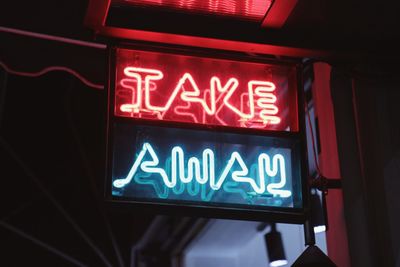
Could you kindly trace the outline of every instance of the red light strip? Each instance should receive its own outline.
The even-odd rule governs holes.
[[[254,20],[261,21],[271,6],[273,0],[240,0],[242,1],[234,0],[114,0],[113,2],[123,3],[136,6],[144,6],[161,8],[184,12],[196,13],[219,16],[227,16],[247,20]]]

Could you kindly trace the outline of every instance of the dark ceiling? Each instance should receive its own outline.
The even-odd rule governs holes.
[[[321,0],[310,0],[304,1],[300,0],[282,29],[274,30],[267,30],[271,42],[285,45],[344,51],[361,51],[384,55],[395,54],[399,45],[400,33],[398,29],[400,25],[399,8],[395,1],[388,1],[380,2],[376,1],[354,0],[329,1]],[[94,40],[91,31],[82,26],[86,10],[87,1],[72,1],[62,0],[58,1],[40,0],[38,1],[2,1],[0,12],[0,25],[37,32],[45,33],[85,40]]]

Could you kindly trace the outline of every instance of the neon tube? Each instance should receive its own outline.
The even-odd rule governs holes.
[[[229,126],[233,122],[227,122],[224,117],[232,117],[236,120],[235,124],[244,127],[251,126],[254,121],[257,128],[260,123],[264,128],[267,124],[275,125],[281,122],[279,110],[276,104],[277,100],[275,93],[276,87],[274,83],[268,81],[256,80],[251,80],[246,83],[240,84],[238,78],[230,77],[224,85],[218,76],[212,76],[209,81],[209,88],[200,89],[190,72],[185,72],[180,77],[175,86],[171,86],[172,90],[162,87],[157,87],[157,81],[161,81],[164,77],[163,71],[156,69],[133,67],[128,66],[123,69],[124,78],[119,79],[120,90],[124,90],[130,92],[131,96],[129,102],[129,98],[125,98],[117,105],[121,113],[131,113],[131,116],[141,117],[144,114],[158,114],[158,118],[172,118],[185,121],[191,118],[191,122],[196,123],[208,124],[207,116],[213,117],[218,124]],[[161,95],[161,99],[165,100],[164,105],[156,105],[152,104],[152,99]],[[184,101],[188,105],[177,104]],[[241,86],[248,90],[243,90]],[[182,109],[187,110],[182,113]]]
[[[256,174],[256,178],[250,176],[248,168],[241,155],[237,151],[232,152],[230,157],[218,178],[216,176],[217,171],[216,169],[214,152],[209,148],[203,150],[201,159],[194,157],[190,157],[186,162],[184,149],[179,146],[174,146],[171,151],[171,156],[166,159],[165,168],[159,167],[160,163],[159,159],[151,144],[146,142],[137,156],[127,176],[121,179],[114,179],[113,186],[117,188],[122,188],[130,184],[140,169],[145,175],[141,175],[140,182],[145,177],[154,175],[158,175],[165,186],[171,189],[176,193],[183,190],[182,184],[187,186],[191,190],[191,194],[198,194],[201,187],[208,185],[213,191],[226,190],[222,185],[230,180],[239,183],[244,183],[248,184],[255,194],[261,195],[267,193],[283,198],[289,198],[292,194],[290,190],[283,189],[286,185],[286,173],[285,158],[280,154],[276,154],[272,156],[265,153],[259,154],[257,163],[255,164]],[[150,160],[145,160],[145,155],[149,152]],[[235,163],[239,164],[239,169],[234,168]],[[280,182],[270,182],[278,178]],[[166,195],[159,190],[159,195]],[[209,198],[209,196],[201,196],[205,198]],[[206,191],[202,190],[202,194]]]

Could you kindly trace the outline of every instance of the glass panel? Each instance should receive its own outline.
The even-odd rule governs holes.
[[[122,117],[128,117],[139,119],[161,120],[196,124],[224,126],[279,131],[298,131],[297,110],[297,93],[296,68],[292,65],[277,65],[190,56],[123,49],[117,49],[116,60],[115,106],[114,115]]]
[[[112,196],[117,198],[130,199],[148,202],[159,202],[226,207],[248,207],[260,209],[269,207],[302,208],[299,142],[292,139],[216,132],[212,131],[196,130],[133,125],[129,122],[115,122],[113,131],[114,135],[112,177]]]

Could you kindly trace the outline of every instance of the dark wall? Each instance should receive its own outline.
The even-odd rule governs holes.
[[[345,212],[352,266],[395,266],[399,266],[399,231],[397,227],[400,223],[399,210],[400,196],[398,192],[400,180],[400,163],[399,159],[400,143],[400,106],[397,101],[400,97],[400,86],[397,74],[398,66],[391,64],[382,64],[378,65],[369,64],[354,68],[350,72],[344,68],[334,68],[331,77],[332,95],[334,102],[340,163],[343,185]]]

